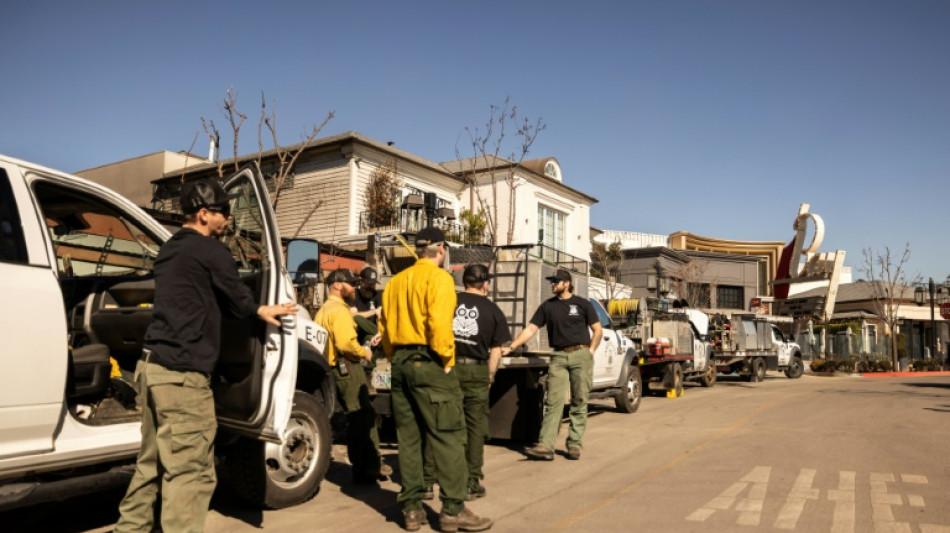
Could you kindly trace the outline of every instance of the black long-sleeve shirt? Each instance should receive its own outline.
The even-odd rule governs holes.
[[[154,352],[150,360],[172,370],[212,373],[219,356],[222,312],[239,319],[255,315],[258,305],[248,287],[242,283],[228,248],[218,240],[207,237],[190,228],[183,228],[162,246],[155,264],[156,285],[153,320],[146,332],[144,347]]]

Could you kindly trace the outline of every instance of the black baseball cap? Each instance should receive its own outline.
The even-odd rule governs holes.
[[[484,265],[475,263],[476,264],[470,264],[466,266],[463,272],[463,283],[479,283],[487,281],[492,278],[488,268]]]
[[[359,277],[361,281],[370,282],[378,284],[378,276],[377,272],[374,268],[370,267],[365,267],[361,272]]]
[[[545,279],[553,283],[559,282],[563,281],[572,282],[572,277],[569,271],[564,269],[558,269],[554,275],[546,277]]]
[[[228,211],[230,206],[228,194],[217,179],[210,178],[186,182],[182,187],[180,201],[182,211],[186,214],[191,214],[196,212],[203,208],[220,211]]]
[[[349,269],[343,268],[338,268],[329,274],[325,281],[329,285],[338,282],[346,283],[352,286],[357,283],[357,278]]]
[[[419,231],[416,237],[416,242],[415,240],[416,247],[422,247],[443,242],[445,242],[445,235],[440,229],[433,227],[428,227]]]

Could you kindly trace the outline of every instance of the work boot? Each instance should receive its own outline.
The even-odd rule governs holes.
[[[493,524],[492,520],[486,517],[480,517],[465,506],[457,516],[451,516],[444,513],[440,513],[439,518],[440,531],[449,533],[459,531],[475,532],[490,529]]]
[[[569,445],[567,448],[567,458],[571,460],[579,460],[581,455],[581,447],[574,445]]]
[[[472,501],[476,499],[484,497],[487,493],[486,488],[479,484],[475,484],[468,489],[467,501]]]
[[[554,460],[554,451],[540,444],[538,444],[533,447],[524,449],[525,454],[531,459],[536,460],[541,460],[550,461]]]
[[[424,490],[422,497],[422,500],[429,501],[430,501],[434,499],[434,487],[432,486],[427,486]]]
[[[424,509],[403,510],[404,522],[404,528],[408,531],[416,531],[420,529],[422,525],[427,524],[427,520],[426,513]]]

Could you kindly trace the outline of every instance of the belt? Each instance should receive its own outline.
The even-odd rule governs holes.
[[[562,351],[566,353],[570,353],[583,349],[588,349],[588,346],[580,344],[576,345],[573,345],[561,348],[557,351]]]
[[[394,345],[394,350],[410,349],[415,350],[419,350],[428,351],[430,346],[423,344],[410,344],[408,345]]]
[[[407,360],[414,361],[431,361],[441,363],[441,359],[435,352],[430,349],[428,345],[416,344],[412,345],[395,345],[394,350],[416,350],[426,353],[416,353],[408,357]]]
[[[469,357],[458,357],[458,355],[455,359],[456,364],[463,365],[485,365],[489,362],[487,360]]]

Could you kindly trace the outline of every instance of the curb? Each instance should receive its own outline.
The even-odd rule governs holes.
[[[908,371],[899,371],[895,372],[879,372],[865,373],[859,374],[865,378],[875,378],[898,377],[924,377],[943,376],[945,377],[950,376],[950,371],[916,371],[912,372]]]

